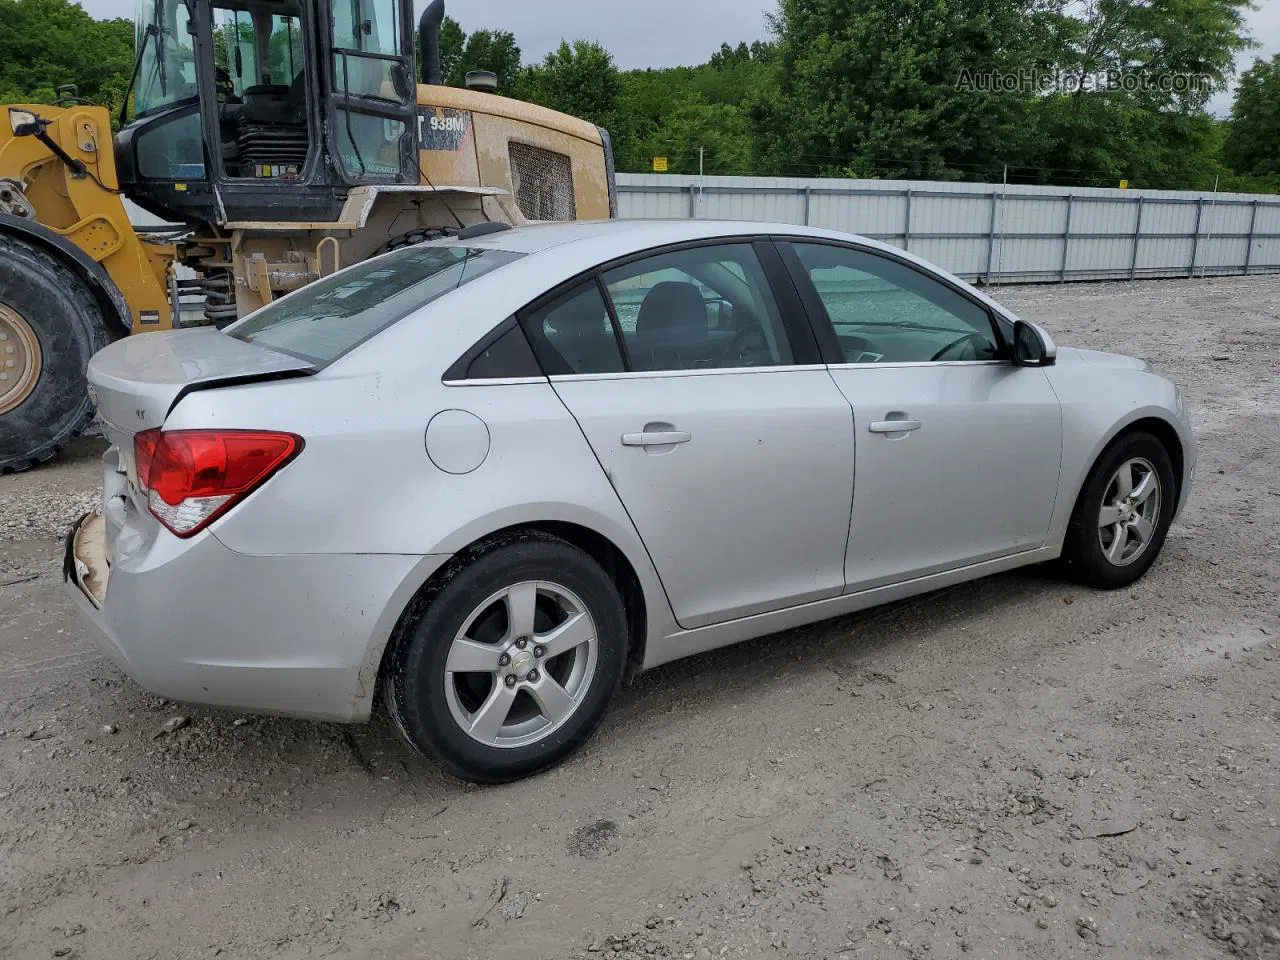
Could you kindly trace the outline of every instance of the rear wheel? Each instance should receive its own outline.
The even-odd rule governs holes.
[[[517,779],[555,765],[583,744],[599,725],[622,678],[628,644],[624,608],[614,583],[591,557],[560,539],[530,532],[499,542],[450,577],[407,631],[388,661],[384,690],[391,713],[409,743],[464,778],[489,784]]]
[[[1176,505],[1176,482],[1169,453],[1157,438],[1145,432],[1135,432],[1118,438],[1099,458],[1080,493],[1068,530],[1062,556],[1073,576],[1085,583],[1103,589],[1121,588],[1138,580],[1155,561],[1163,545]]]
[[[86,369],[90,357],[106,343],[105,327],[99,306],[77,275],[57,258],[15,238],[0,236],[0,472],[21,470],[48,459],[82,431],[92,417],[92,409],[87,392]]]

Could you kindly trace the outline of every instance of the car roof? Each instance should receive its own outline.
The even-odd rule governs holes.
[[[605,241],[615,251],[631,246],[635,251],[683,241],[722,237],[779,234],[840,237],[853,240],[853,235],[792,224],[749,221],[666,219],[613,219],[605,220],[531,223],[461,242],[472,248],[503,250],[525,254],[535,254],[552,248],[581,243],[596,244]],[[456,238],[443,238],[435,243],[446,246],[460,243]],[[880,246],[867,238],[856,237],[859,241]]]

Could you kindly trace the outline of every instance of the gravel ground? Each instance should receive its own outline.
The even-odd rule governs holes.
[[[58,584],[59,535],[96,498],[100,441],[83,441],[57,464],[0,482],[0,958],[620,957],[1162,957],[1280,958],[1280,618],[1277,601],[1280,517],[1280,277],[1002,288],[999,297],[1067,343],[1144,355],[1189,391],[1202,451],[1195,494],[1154,570],[1133,589],[1101,594],[1063,583],[1051,567],[1027,570],[694,658],[650,672],[627,689],[595,742],[558,771],[507,788],[470,788],[408,754],[381,721],[359,728],[238,716],[163,702],[131,685],[93,652]]]

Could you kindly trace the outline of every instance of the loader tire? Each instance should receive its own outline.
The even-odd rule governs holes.
[[[87,391],[86,370],[90,357],[107,343],[106,328],[100,307],[78,275],[53,254],[14,238],[0,235],[0,373],[5,379],[0,380],[0,474],[24,470],[53,457],[62,446],[79,436],[94,413]]]
[[[376,249],[371,256],[377,256],[393,250],[415,245],[448,236],[453,232],[443,228],[423,228],[409,231],[386,242]]]

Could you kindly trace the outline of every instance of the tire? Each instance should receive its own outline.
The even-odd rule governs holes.
[[[5,371],[5,359],[20,355],[9,351],[24,329],[38,346],[39,367],[34,384],[12,408],[0,413],[0,473],[23,470],[53,457],[61,447],[79,435],[94,414],[87,392],[86,370],[90,357],[106,344],[106,328],[100,307],[79,277],[55,256],[15,238],[0,235],[0,323],[5,323],[6,342],[0,345],[0,372]],[[0,381],[0,396],[4,396],[4,383]]]
[[[393,250],[415,245],[444,237],[450,235],[450,231],[444,228],[419,228],[405,233],[386,242],[377,248],[371,256],[376,256]]]
[[[1178,495],[1177,482],[1168,451],[1157,437],[1145,432],[1133,432],[1117,438],[1099,457],[1080,492],[1068,527],[1062,556],[1070,575],[1080,582],[1101,589],[1117,589],[1130,585],[1142,577],[1158,557],[1174,513]],[[1132,495],[1124,497],[1118,476],[1123,466],[1128,472]],[[1143,495],[1146,474],[1152,476],[1155,487]],[[1139,519],[1151,525],[1143,538]],[[1109,512],[1103,517],[1104,505]]]
[[[387,658],[383,681],[384,696],[394,721],[410,744],[458,776],[479,783],[502,783],[528,776],[558,764],[586,742],[603,719],[622,679],[629,645],[624,606],[614,582],[589,555],[561,539],[535,532],[524,532],[500,539],[441,578],[442,585],[410,619]],[[577,643],[553,655],[555,643]],[[537,613],[523,619],[516,611],[525,607]],[[510,629],[533,621],[534,630]],[[476,723],[474,735],[465,728],[470,721]],[[555,627],[572,626],[556,636]]]

